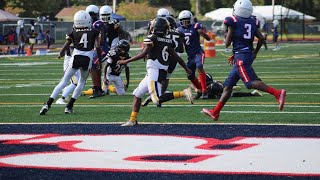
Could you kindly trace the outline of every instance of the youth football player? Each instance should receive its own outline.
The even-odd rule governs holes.
[[[121,126],[133,126],[137,125],[137,117],[140,109],[141,103],[141,98],[146,94],[144,93],[149,93],[155,105],[177,98],[186,97],[193,104],[192,97],[190,88],[184,90],[171,93],[166,93],[162,94],[161,89],[161,82],[166,76],[167,71],[169,63],[169,55],[173,56],[172,60],[176,60],[185,70],[188,74],[192,74],[191,70],[187,68],[186,64],[184,62],[177,54],[174,50],[175,45],[172,39],[166,38],[169,30],[169,22],[165,18],[159,17],[154,20],[154,22],[152,25],[152,34],[147,37],[144,41],[145,46],[143,50],[138,54],[127,60],[122,60],[118,61],[118,64],[125,64],[144,58],[147,54],[147,60],[146,65],[147,73],[144,79],[140,82],[138,86],[133,93],[134,97],[131,115],[129,120]]]
[[[118,95],[124,95],[126,90],[128,89],[130,77],[130,73],[128,64],[124,65],[117,64],[118,60],[122,60],[129,59],[130,57],[128,53],[130,49],[130,44],[125,40],[120,40],[115,48],[109,51],[106,57],[107,61],[107,63],[105,69],[105,76],[104,81],[106,86],[108,87],[109,91],[114,92]],[[126,83],[124,84],[122,80],[120,75],[123,68],[125,68],[126,79]],[[109,85],[111,82],[114,86]]]
[[[107,53],[109,49],[107,49],[105,43],[106,39],[105,35],[107,30],[107,28],[102,20],[99,19],[99,8],[94,5],[90,5],[86,8],[86,12],[89,13],[92,19],[92,27],[100,31],[101,38],[100,39],[100,47],[101,45],[103,52],[101,53],[105,54]],[[101,87],[101,70],[102,64],[101,59],[98,58],[95,50],[94,58],[92,66],[90,73],[92,79],[93,87],[93,94],[88,98],[95,98],[99,97],[104,96],[104,92]]]
[[[279,34],[278,31],[279,21],[277,20],[273,20],[273,26],[271,30],[272,30],[273,34],[273,43],[275,44],[275,48],[272,50],[276,51],[274,50],[279,50],[280,48],[279,44],[278,43],[278,38]]]
[[[184,34],[177,31],[177,25],[175,19],[171,16],[165,16],[165,17],[168,21],[170,25],[170,28],[168,32],[167,38],[172,39],[175,45],[175,50],[180,57],[180,54],[184,52],[184,47],[183,42]],[[170,63],[168,67],[167,74],[166,78],[161,82],[162,84],[162,93],[164,93],[167,89],[169,83],[169,79],[170,79],[172,74],[176,68],[177,64],[177,61],[173,60],[170,60]],[[142,106],[147,106],[152,100],[150,96],[149,96],[142,102]],[[161,104],[159,104],[158,107],[161,107]],[[171,56],[169,56],[169,58],[174,58]],[[160,16],[158,17],[163,17],[161,16]],[[159,12],[161,9],[158,11]]]
[[[234,57],[232,62],[233,66],[227,78],[224,83],[224,90],[220,99],[217,105],[211,110],[203,108],[202,112],[209,116],[214,120],[218,120],[220,112],[230,97],[232,92],[232,89],[240,79],[244,82],[245,86],[249,89],[255,89],[263,91],[269,93],[275,97],[279,104],[279,110],[282,110],[285,104],[286,90],[283,89],[279,90],[267,85],[258,78],[252,66],[252,64],[258,53],[263,43],[264,39],[258,28],[258,20],[252,15],[253,9],[252,4],[250,0],[237,0],[234,5],[234,16],[228,17],[225,18],[224,23],[227,27],[227,32],[225,41],[226,49],[233,43],[233,51]],[[256,47],[254,50],[253,45],[254,37],[259,39]]]
[[[200,45],[200,36],[204,37],[208,42],[211,38],[205,33],[203,25],[200,23],[194,23],[193,20],[193,16],[191,12],[187,10],[182,10],[184,11],[181,11],[178,17],[179,18],[180,26],[177,30],[185,35],[184,39],[184,43],[185,47],[188,57],[187,65],[189,69],[191,69],[193,73],[192,74],[188,76],[188,78],[198,89],[202,89],[202,99],[207,99],[208,97],[206,82],[206,74],[203,65],[204,67],[204,63],[205,57],[204,52],[201,46]],[[195,74],[197,68],[200,80],[200,83]]]
[[[67,86],[70,79],[75,74],[78,69],[80,70],[80,78],[77,86],[74,91],[70,100],[66,106],[65,111],[66,115],[67,114],[73,113],[73,107],[74,103],[81,93],[85,85],[86,78],[87,78],[92,65],[93,55],[93,49],[96,48],[98,53],[99,58],[101,58],[100,44],[99,37],[100,32],[92,27],[91,18],[89,14],[85,11],[81,10],[74,14],[74,27],[72,32],[67,36],[67,40],[60,52],[59,58],[63,57],[67,48],[69,48],[71,43],[75,44],[74,45],[74,51],[68,67],[65,72],[63,77],[58,85],[54,89],[52,93],[47,101],[43,106],[40,111],[40,115],[45,115],[50,108],[54,100],[62,90],[63,88]]]

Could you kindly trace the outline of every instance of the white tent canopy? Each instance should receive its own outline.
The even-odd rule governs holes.
[[[2,10],[0,10],[0,21],[18,21],[20,18],[13,14]]]
[[[296,18],[303,19],[303,13],[302,13],[298,11],[287,8],[280,5],[276,5],[275,7],[274,5],[274,18],[277,19],[281,19],[281,15],[283,19],[284,18],[289,18],[293,19]],[[209,12],[205,14],[205,17],[209,18],[213,20],[222,21],[228,16],[232,16],[233,8],[220,8],[213,11]],[[271,6],[254,6],[253,9],[254,9],[253,14],[259,17],[260,15],[268,21],[274,20],[273,19],[273,15],[272,14],[273,10],[273,6],[269,5]],[[316,18],[312,16],[306,15],[304,16],[305,20],[315,20]]]

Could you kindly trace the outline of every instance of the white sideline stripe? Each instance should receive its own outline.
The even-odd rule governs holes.
[[[0,96],[45,96],[50,95],[52,94],[0,94]],[[320,93],[286,93],[290,95],[290,94],[295,95],[319,95]],[[262,92],[260,93],[267,94],[269,93]],[[49,85],[47,86],[51,86],[53,85]],[[13,87],[18,87],[16,86],[15,86]],[[5,88],[10,88],[8,87],[7,87]],[[0,87],[1,89],[1,85]]]
[[[258,126],[256,125],[263,126],[318,126],[316,127],[320,126],[320,124],[286,124],[280,123],[282,124],[266,123],[225,123],[221,121],[217,121],[220,123],[215,123],[211,121],[205,123],[164,123],[150,122],[146,122],[144,121],[143,123],[139,122],[139,124],[143,124],[160,125],[166,124],[169,125],[200,125],[219,126],[227,126],[231,125],[242,126],[246,125],[253,126]],[[75,125],[86,124],[90,125],[101,124],[110,125],[119,124],[119,125],[123,123],[124,122],[49,122],[51,123],[43,122],[32,122],[30,123],[0,123],[0,125],[52,125],[71,124]]]
[[[128,104],[76,104],[77,107],[130,107],[133,105],[130,103]],[[212,104],[192,104],[194,105],[188,104],[165,104],[162,106],[167,107],[210,107],[214,105]],[[0,108],[11,107],[40,107],[44,104],[40,104],[40,102],[37,106],[37,104],[0,104]],[[227,107],[240,107],[238,106],[245,107],[278,107],[278,105],[254,105],[242,104],[234,105],[232,104],[228,105],[228,104],[224,106]],[[314,105],[287,105],[284,107],[289,108],[319,108],[320,106]],[[53,103],[53,106],[64,106],[66,105],[61,105]],[[247,113],[256,112],[254,111],[238,111],[241,112],[249,112]],[[158,108],[156,106],[152,105],[151,105],[147,107],[156,108]],[[292,112],[281,111],[286,113],[290,113]],[[257,113],[264,112],[262,111],[258,111]],[[239,112],[237,111],[229,111],[232,112]],[[304,113],[300,111],[299,111],[298,113]],[[275,111],[270,111],[270,113],[274,112]],[[318,112],[313,112],[316,113],[320,113],[320,111]],[[224,112],[229,112],[227,111],[221,111]],[[263,111],[266,112],[268,111]]]

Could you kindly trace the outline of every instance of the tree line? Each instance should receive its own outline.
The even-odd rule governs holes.
[[[59,12],[62,8],[70,6],[80,6],[78,5],[86,6],[92,4],[100,6],[108,4],[108,6],[112,4],[113,0],[47,0],[0,0],[0,9],[5,9],[6,7],[17,8],[21,9],[20,17],[32,17],[45,16],[49,15],[50,19],[53,20],[55,15]],[[178,12],[184,9],[189,9],[194,13],[198,13],[199,15],[203,15],[207,12],[211,11],[218,8],[229,7],[233,7],[235,0],[190,0],[186,2],[185,0],[117,0],[117,6],[119,7],[120,3],[123,7],[126,3],[144,3],[152,7],[170,6]],[[282,5],[289,8],[302,12],[320,19],[320,0],[275,0],[275,5]],[[254,5],[271,5],[272,0],[251,0]]]

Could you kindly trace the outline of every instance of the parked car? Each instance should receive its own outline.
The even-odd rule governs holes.
[[[211,28],[212,32],[213,32],[218,36],[224,36],[225,29],[226,29],[224,24],[223,21],[215,21],[211,24]]]

